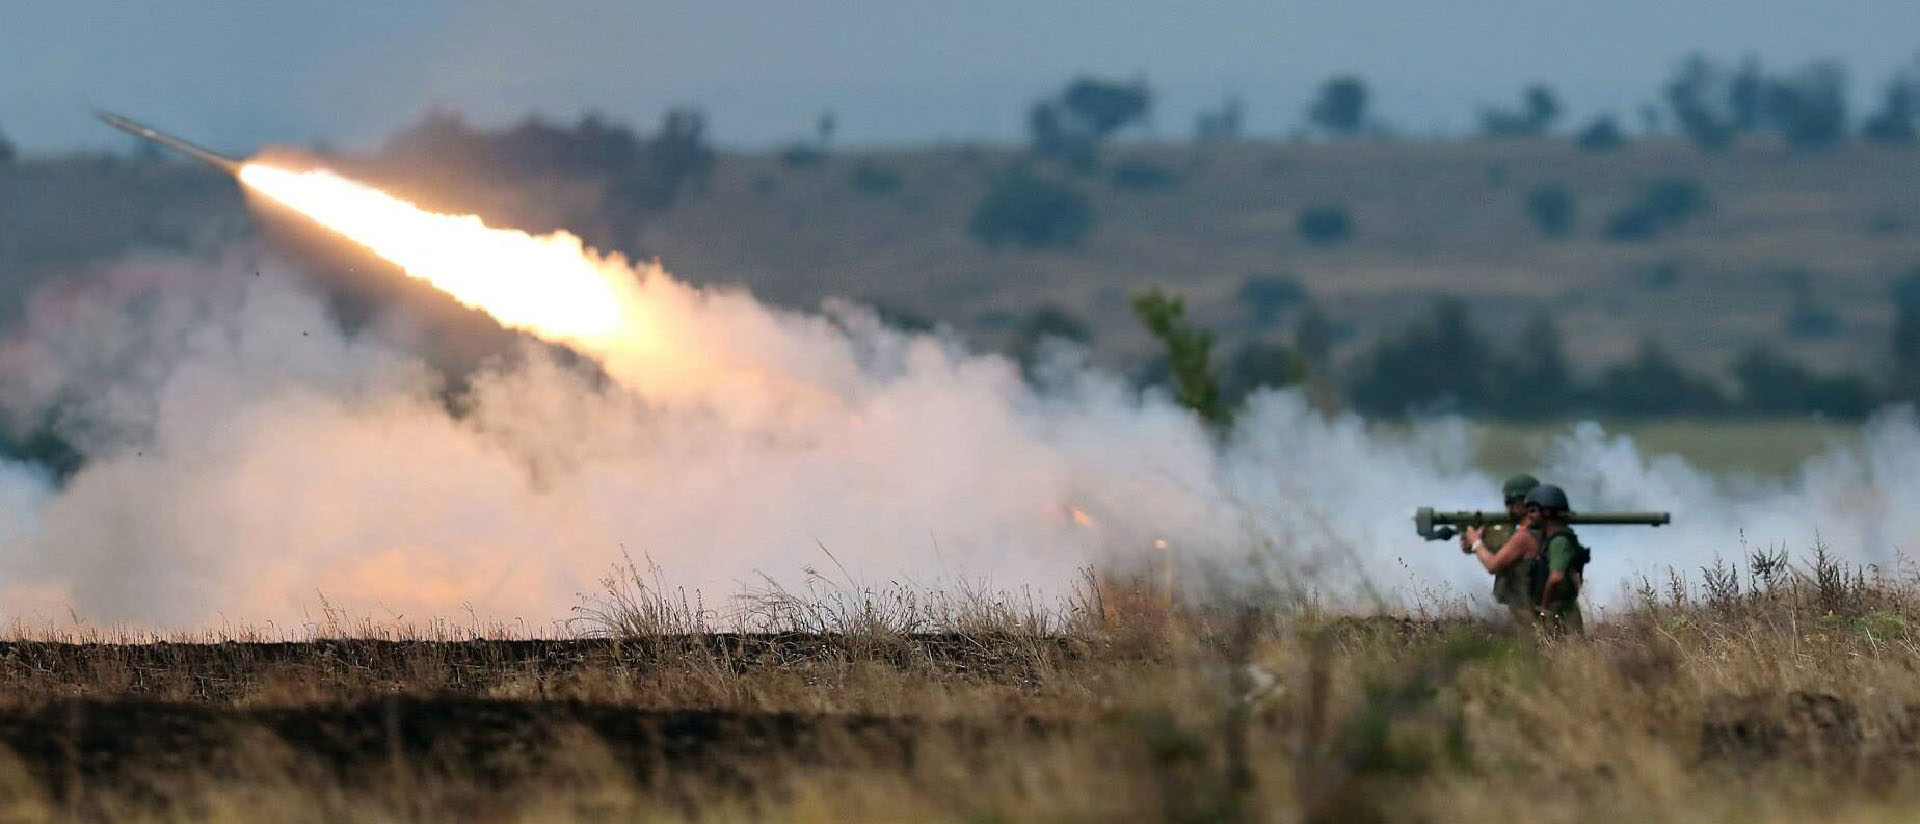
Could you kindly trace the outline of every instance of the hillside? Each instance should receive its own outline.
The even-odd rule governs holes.
[[[1641,143],[1612,154],[1583,154],[1561,140],[1487,142],[1261,143],[1120,147],[1105,162],[1144,162],[1174,172],[1170,187],[1119,188],[1104,171],[1078,178],[1046,169],[1089,195],[1097,222],[1077,250],[1031,252],[987,248],[966,234],[970,213],[998,173],[1025,158],[1018,151],[964,146],[837,154],[800,166],[772,156],[720,155],[706,184],[665,208],[625,222],[595,214],[595,179],[490,182],[454,169],[423,169],[378,158],[336,161],[435,205],[468,209],[529,229],[572,228],[599,242],[659,256],[677,275],[700,283],[741,284],[779,303],[807,308],[835,295],[874,301],[894,312],[942,321],[989,346],[1003,345],[1024,315],[1051,303],[1091,323],[1098,360],[1129,369],[1148,352],[1125,300],[1137,289],[1159,284],[1186,296],[1197,319],[1221,332],[1226,346],[1257,338],[1285,339],[1296,311],[1281,311],[1262,325],[1234,294],[1251,275],[1294,277],[1340,326],[1351,331],[1336,354],[1350,354],[1375,335],[1424,316],[1435,295],[1462,295],[1487,331],[1544,307],[1559,319],[1578,368],[1626,359],[1645,337],[1657,338],[1691,366],[1718,371],[1741,349],[1767,341],[1818,367],[1884,373],[1891,311],[1886,295],[1891,280],[1920,262],[1920,198],[1914,152],[1863,146],[1806,155],[1752,141],[1723,155],[1707,155],[1680,141]],[[135,251],[209,250],[251,233],[236,188],[188,165],[91,158],[28,159],[0,169],[0,274],[8,286],[0,318],[12,312],[31,283]],[[1603,230],[1610,214],[1638,201],[1657,180],[1692,181],[1707,198],[1704,212],[1647,241],[1610,240]],[[1353,215],[1352,238],[1326,247],[1307,243],[1294,228],[1303,207],[1338,203]],[[1572,227],[1564,239],[1548,238],[1528,220],[1526,200],[1546,185],[1562,185],[1572,195]],[[1837,325],[1796,338],[1784,328],[1798,287]],[[897,179],[897,187],[854,185],[857,167]]]

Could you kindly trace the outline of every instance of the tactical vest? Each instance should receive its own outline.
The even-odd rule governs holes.
[[[1538,604],[1545,592],[1550,572],[1550,554],[1552,542],[1564,540],[1570,542],[1573,550],[1562,593],[1556,600],[1569,601],[1577,598],[1583,579],[1583,570],[1591,558],[1591,551],[1582,544],[1573,530],[1564,526],[1550,537],[1536,533],[1540,545],[1539,552],[1529,565],[1528,574],[1528,591],[1534,604]]]

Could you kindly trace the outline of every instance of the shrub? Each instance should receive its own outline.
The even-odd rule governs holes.
[[[1648,340],[1632,361],[1604,370],[1595,388],[1595,401],[1602,412],[1622,417],[1644,417],[1708,415],[1723,413],[1728,407],[1726,399],[1712,382],[1683,368],[1659,345]]]
[[[802,142],[796,142],[782,149],[778,156],[781,163],[790,168],[807,168],[817,166],[825,162],[827,154],[824,150],[813,144]]]
[[[1003,175],[994,183],[974,210],[969,225],[969,234],[992,248],[1007,242],[1030,250],[1076,247],[1094,224],[1094,213],[1088,199],[1075,188],[1045,179],[1024,168],[1018,168]]]
[[[855,165],[849,174],[849,184],[855,191],[865,194],[879,196],[893,193],[902,188],[903,182],[899,173],[890,168],[868,161],[861,161]]]
[[[1213,142],[1237,140],[1241,136],[1243,123],[1243,105],[1238,97],[1231,97],[1217,110],[1203,110],[1196,117],[1196,139],[1200,142]]]
[[[1152,191],[1169,189],[1178,185],[1181,177],[1173,170],[1163,165],[1143,160],[1127,160],[1115,164],[1111,173],[1112,184],[1118,189],[1140,191]]]
[[[1155,288],[1133,296],[1132,305],[1137,317],[1153,336],[1164,345],[1177,401],[1195,412],[1205,422],[1223,428],[1230,424],[1231,413],[1221,397],[1218,377],[1209,361],[1213,339],[1210,332],[1185,320],[1183,302],[1180,298],[1167,296]]]
[[[1640,274],[1640,284],[1647,289],[1659,291],[1667,291],[1677,286],[1684,274],[1679,262],[1671,260],[1657,262]]]
[[[1575,203],[1573,195],[1564,185],[1551,184],[1538,187],[1529,194],[1525,204],[1525,211],[1536,227],[1544,235],[1551,238],[1565,237],[1571,230],[1575,215]]]
[[[1534,137],[1544,134],[1561,112],[1561,104],[1552,89],[1542,84],[1533,84],[1523,91],[1521,106],[1517,109],[1490,107],[1480,111],[1481,129],[1484,136],[1497,138]]]
[[[1286,308],[1307,302],[1308,296],[1307,290],[1297,279],[1289,275],[1254,275],[1248,277],[1235,293],[1236,300],[1248,307],[1253,325],[1261,327],[1271,325]]]
[[[1336,244],[1349,238],[1353,230],[1353,222],[1347,210],[1340,205],[1316,205],[1304,209],[1298,217],[1296,228],[1301,237],[1310,243],[1323,246]]]
[[[1799,148],[1823,148],[1835,145],[1844,139],[1847,118],[1845,76],[1838,63],[1823,61],[1812,63],[1790,76],[1774,78],[1766,89],[1766,110],[1768,116],[1792,146]]]
[[[1748,411],[1764,415],[1813,415],[1849,419],[1864,418],[1874,408],[1874,398],[1865,380],[1857,375],[1821,376],[1763,346],[1745,352],[1733,365],[1732,372],[1739,386],[1742,403]]]
[[[1920,264],[1909,269],[1894,281],[1889,290],[1889,296],[1896,306],[1913,306],[1920,307]]]
[[[1094,331],[1088,323],[1058,305],[1048,303],[1038,307],[1019,318],[1014,328],[1011,353],[1027,375],[1032,376],[1045,342],[1049,340],[1063,341],[1084,346],[1091,343]]]
[[[1310,121],[1333,135],[1342,136],[1352,136],[1358,133],[1365,124],[1369,94],[1364,80],[1355,75],[1344,75],[1329,79],[1322,87],[1318,97],[1310,106],[1308,114]]]
[[[1664,222],[1677,223],[1710,211],[1711,203],[1706,190],[1696,181],[1683,178],[1664,178],[1655,181],[1647,188],[1642,202],[1656,218]]]
[[[1636,203],[1618,210],[1609,215],[1603,231],[1606,237],[1615,241],[1638,242],[1652,240],[1659,232],[1659,223],[1652,213]]]
[[[1681,178],[1662,178],[1649,184],[1638,201],[1622,207],[1609,216],[1604,229],[1605,236],[1613,240],[1634,242],[1650,240],[1664,232],[1677,228],[1693,218],[1711,210],[1711,201],[1704,187],[1692,180]]]
[[[1357,362],[1349,384],[1349,394],[1356,409],[1367,414],[1392,417],[1415,413],[1446,411],[1478,412],[1491,396],[1489,389],[1495,367],[1486,344],[1469,321],[1464,302],[1454,297],[1436,301],[1430,318],[1423,323],[1403,324],[1399,335],[1384,336]]]
[[[1900,145],[1913,144],[1916,140],[1915,118],[1920,116],[1920,79],[1910,80],[1899,77],[1888,86],[1881,111],[1871,116],[1863,125],[1862,133],[1867,139],[1878,143]]]
[[[1254,391],[1264,387],[1282,387],[1302,382],[1307,376],[1308,364],[1305,358],[1291,347],[1278,343],[1255,341],[1241,346],[1228,361],[1222,381],[1224,395],[1229,403],[1236,404]]]
[[[1617,150],[1625,145],[1626,139],[1612,116],[1600,116],[1583,129],[1575,136],[1575,145],[1583,151],[1601,153]]]

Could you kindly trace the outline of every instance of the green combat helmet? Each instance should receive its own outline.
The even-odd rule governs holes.
[[[1509,477],[1502,485],[1503,498],[1508,501],[1525,498],[1532,490],[1541,485],[1540,481],[1531,474],[1521,473]]]
[[[1570,509],[1569,502],[1564,490],[1557,486],[1551,485],[1538,485],[1526,494],[1526,501],[1529,505],[1536,506],[1544,510],[1566,513]]]

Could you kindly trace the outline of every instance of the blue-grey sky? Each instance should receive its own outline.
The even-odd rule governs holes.
[[[589,108],[651,125],[666,106],[693,102],[707,111],[715,138],[731,145],[765,145],[808,133],[821,110],[836,111],[842,140],[866,144],[1018,136],[1026,104],[1078,72],[1147,77],[1159,95],[1153,131],[1170,137],[1189,133],[1195,112],[1238,93],[1255,133],[1283,133],[1296,127],[1306,100],[1325,76],[1352,70],[1372,81],[1382,119],[1410,133],[1467,129],[1476,105],[1511,101],[1528,80],[1551,82],[1577,117],[1607,109],[1631,117],[1679,57],[1695,48],[1731,58],[1752,52],[1776,67],[1836,56],[1850,68],[1857,98],[1873,95],[1889,72],[1914,65],[1920,45],[1920,2],[1910,0],[1271,0],[1267,2],[1135,2],[1128,0],[653,1],[335,0],[279,3],[202,0],[0,3],[0,128],[28,150],[125,145],[86,116],[89,106],[102,106],[232,151],[273,140],[367,146],[436,105],[494,124],[535,112],[569,120]]]

